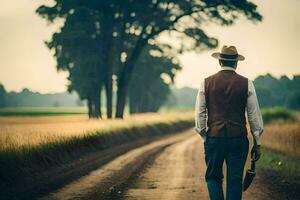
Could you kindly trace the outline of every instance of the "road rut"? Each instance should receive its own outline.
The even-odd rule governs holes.
[[[205,171],[204,152],[203,143],[199,135],[190,129],[188,131],[158,140],[129,151],[113,160],[100,168],[41,198],[42,199],[82,199],[139,200],[192,200],[209,199],[204,177]],[[243,196],[243,199],[250,200],[286,199],[284,195],[272,190],[268,182],[262,179],[259,172],[253,184]]]

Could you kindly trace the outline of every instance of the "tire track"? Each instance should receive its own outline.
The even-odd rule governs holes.
[[[208,197],[205,185],[203,184],[204,178],[202,173],[203,169],[202,157],[203,153],[201,148],[201,141],[198,135],[194,134],[185,140],[175,144],[173,144],[168,147],[160,154],[156,158],[152,165],[144,170],[137,181],[133,185],[129,186],[125,194],[118,199],[135,200],[150,200],[157,199],[166,200],[170,199],[174,200],[185,199],[207,199]]]
[[[131,150],[115,159],[98,169],[91,172],[87,175],[79,179],[74,181],[58,190],[51,193],[39,199],[65,199],[63,200],[72,199],[104,199],[111,193],[113,188],[116,188],[120,185],[125,182],[129,179],[131,175],[137,173],[138,170],[141,169],[148,159],[154,156],[163,150],[163,149],[172,144],[183,140],[193,133],[187,130],[187,132],[171,136],[151,143],[135,149]]]

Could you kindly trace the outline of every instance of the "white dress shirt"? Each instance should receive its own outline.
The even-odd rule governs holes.
[[[263,132],[263,122],[256,94],[254,85],[252,81],[248,79],[248,94],[246,110],[247,114],[247,118],[250,126],[250,130],[253,136],[255,144],[259,145],[261,144],[260,139],[260,137]],[[206,131],[208,130],[207,123],[207,112],[205,96],[204,91],[205,91],[204,80],[202,80],[201,83],[200,87],[198,91],[195,106],[195,130],[199,133],[203,140],[204,142],[206,139]],[[222,69],[220,70],[230,70],[235,71],[235,69],[231,67],[224,66],[220,68]]]

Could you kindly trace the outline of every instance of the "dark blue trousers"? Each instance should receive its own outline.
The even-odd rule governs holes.
[[[232,138],[224,137],[219,138],[215,137],[208,137],[204,143],[205,156],[205,160],[207,167],[205,177],[208,189],[209,195],[211,200],[223,200],[224,196],[222,187],[223,175],[223,164],[225,160],[227,169],[227,177],[226,200],[241,200],[242,196],[242,190],[243,172],[245,164],[247,157],[249,146],[249,142],[247,137],[236,137]]]

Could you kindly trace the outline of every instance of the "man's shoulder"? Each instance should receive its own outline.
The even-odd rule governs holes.
[[[220,73],[219,72],[221,71],[219,71],[215,73],[205,77],[205,78],[201,81],[205,83],[207,81],[215,79],[219,77]],[[246,81],[251,82],[251,80],[247,78],[247,77],[240,74],[236,72],[233,74],[239,79]]]
[[[217,77],[218,73],[218,72],[215,73],[210,75],[204,78],[204,81],[210,79]]]
[[[241,79],[249,81],[251,79],[249,79],[245,76],[242,75],[238,73],[236,73],[236,76]]]
[[[221,74],[220,75],[220,71],[217,72],[208,76],[203,79],[205,80],[214,79],[215,78],[219,78]],[[248,78],[235,72],[235,73],[232,74],[239,78],[242,79],[248,79]]]

